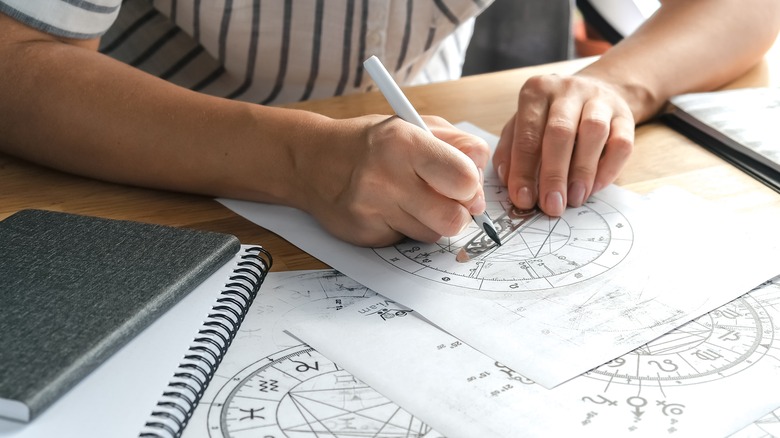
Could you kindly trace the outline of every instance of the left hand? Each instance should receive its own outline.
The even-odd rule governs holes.
[[[520,90],[517,111],[504,127],[493,158],[493,163],[503,184],[507,186],[512,203],[519,208],[530,209],[537,204],[549,216],[561,216],[567,204],[576,207],[582,205],[589,196],[614,181],[625,164],[633,148],[635,122],[631,110],[616,88],[594,77],[545,75],[530,78]]]

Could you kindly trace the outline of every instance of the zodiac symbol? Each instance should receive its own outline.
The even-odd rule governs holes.
[[[662,364],[657,361],[654,360],[648,361],[648,364],[655,364],[661,370],[665,372],[672,372],[677,371],[678,367],[673,361],[669,359],[664,359],[663,363],[670,366],[669,368],[665,368]]]

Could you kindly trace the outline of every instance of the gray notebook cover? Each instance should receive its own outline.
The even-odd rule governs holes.
[[[47,407],[237,253],[240,248],[239,240],[233,235],[38,210],[24,210],[0,222],[0,416],[28,422]]]

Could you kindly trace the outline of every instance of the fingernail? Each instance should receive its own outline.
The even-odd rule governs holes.
[[[560,216],[564,209],[563,198],[560,192],[555,191],[549,193],[546,197],[546,210],[549,215],[554,216]]]
[[[482,168],[478,168],[479,175],[480,185],[484,185],[484,172]]]
[[[518,202],[517,207],[524,209],[529,209],[533,207],[534,201],[530,189],[527,187],[522,187],[518,189],[516,198]]]
[[[505,176],[506,171],[506,167],[505,167],[504,163],[502,163],[498,165],[497,172],[499,177],[501,181],[504,185],[507,185],[506,174]]]
[[[567,196],[569,204],[574,207],[580,207],[584,202],[586,188],[581,182],[576,181],[569,184]]]

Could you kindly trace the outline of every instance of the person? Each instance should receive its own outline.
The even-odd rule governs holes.
[[[66,0],[0,0],[0,151],[68,172],[125,184],[291,205],[309,212],[333,235],[358,245],[387,246],[405,236],[428,242],[457,234],[485,207],[481,173],[491,158],[484,141],[458,130],[439,117],[427,116],[433,137],[396,117],[376,115],[337,120],[309,112],[280,108],[274,103],[364,91],[372,86],[359,65],[370,55],[378,55],[403,85],[457,76],[474,17],[490,2],[473,0],[308,2],[243,0],[208,2],[180,0],[101,0],[78,2]],[[780,22],[780,3],[775,0],[716,0],[698,1],[666,0],[644,26],[573,76],[544,75],[531,78],[519,89],[517,110],[504,127],[492,161],[515,206],[525,209],[538,205],[547,215],[561,215],[566,205],[579,206],[591,195],[615,180],[632,151],[635,124],[650,120],[674,94],[718,88],[756,64],[776,39]]]

